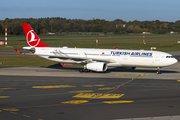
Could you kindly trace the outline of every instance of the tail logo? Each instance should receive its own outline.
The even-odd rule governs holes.
[[[29,46],[34,46],[35,47],[39,44],[40,40],[38,37],[37,35],[36,37],[36,33],[32,30],[30,30],[27,34],[26,38],[28,42]]]

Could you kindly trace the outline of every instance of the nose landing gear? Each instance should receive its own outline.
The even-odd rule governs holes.
[[[160,68],[158,66],[157,74],[161,74]]]

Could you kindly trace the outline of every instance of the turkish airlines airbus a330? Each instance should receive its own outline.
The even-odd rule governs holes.
[[[157,51],[139,50],[111,49],[98,49],[78,48],[57,47],[50,47],[43,43],[28,23],[22,23],[23,28],[26,38],[29,47],[23,47],[23,49],[28,50],[33,54],[49,60],[54,61],[60,63],[73,63],[80,64],[84,65],[84,69],[81,69],[78,71],[83,72],[87,72],[91,70],[93,71],[102,72],[106,71],[108,67],[133,67],[131,68],[140,67],[157,67],[158,69],[157,73],[160,74],[160,68],[162,67],[169,66],[176,63],[177,61],[172,55],[164,52]],[[17,52],[23,54],[22,52],[16,49]]]

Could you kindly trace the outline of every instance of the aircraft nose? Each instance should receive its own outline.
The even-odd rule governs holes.
[[[172,59],[172,64],[174,64],[178,62],[179,61],[175,58]]]

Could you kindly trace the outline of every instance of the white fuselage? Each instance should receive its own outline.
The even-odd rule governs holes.
[[[158,51],[138,50],[130,50],[118,49],[120,50],[112,49],[97,49],[77,48],[67,48],[49,47],[35,47],[35,53],[33,53],[49,60],[55,61],[61,63],[77,63],[82,64],[80,63],[84,60],[83,59],[88,62],[89,61],[102,61],[106,63],[108,65],[106,66],[119,67],[163,67],[171,65],[177,62],[177,60],[176,59],[172,57],[172,55],[167,53]]]

